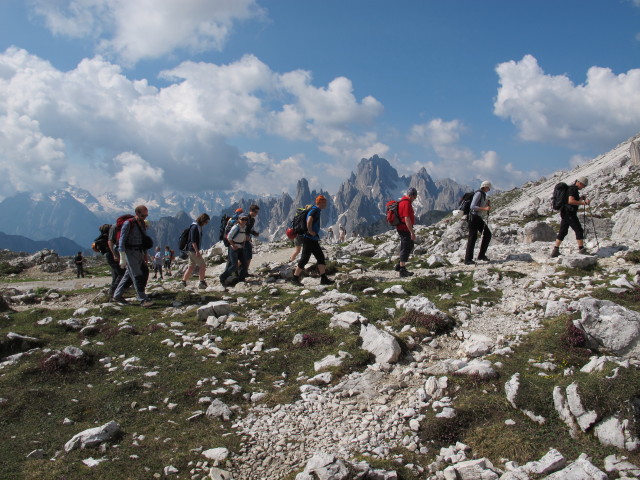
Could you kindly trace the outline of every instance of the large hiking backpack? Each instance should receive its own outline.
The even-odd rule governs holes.
[[[298,207],[291,223],[291,227],[296,234],[303,234],[307,233],[307,216],[313,205],[307,205],[304,207]]]
[[[92,247],[92,251],[103,254],[107,253],[109,251],[108,242],[108,236],[111,225],[109,224],[103,224],[100,228],[99,226],[100,235],[93,240]]]
[[[560,210],[563,206],[567,204],[568,198],[568,186],[565,182],[560,182],[555,185],[552,197],[552,206],[554,210]]]
[[[191,227],[191,224],[190,226],[183,230],[180,235],[179,239],[179,243],[178,245],[180,250],[183,251],[187,250],[188,243],[189,239],[189,235]]]
[[[398,212],[399,203],[402,199],[398,201],[394,200],[391,200],[386,203],[386,220],[389,226],[395,227],[400,224],[403,223]]]
[[[119,245],[121,234],[122,227],[125,222],[135,217],[131,214],[126,214],[117,218],[116,222],[115,235],[115,240],[116,245]]]
[[[470,213],[470,209],[473,198],[475,194],[475,190],[470,192],[466,192],[461,198],[458,206],[458,210],[460,210],[464,216],[468,218]]]
[[[225,232],[227,224],[231,218],[231,217],[226,214],[223,214],[220,221],[219,236],[219,240],[225,241]]]
[[[242,211],[238,212],[236,212],[233,216],[229,217],[227,217],[228,219],[225,226],[222,240],[223,240],[225,246],[229,247],[230,245],[228,239],[228,235],[233,226],[237,223],[238,223],[239,218],[242,213]]]

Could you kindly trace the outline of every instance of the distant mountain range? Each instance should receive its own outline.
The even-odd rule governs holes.
[[[460,197],[468,188],[450,180],[434,181],[424,168],[409,177],[399,175],[386,159],[375,156],[361,160],[356,170],[340,187],[335,196],[325,191],[310,190],[306,179],[299,180],[294,198],[286,193],[277,197],[256,196],[246,192],[217,192],[209,191],[193,194],[150,195],[131,202],[121,202],[111,195],[95,197],[87,191],[72,186],[45,194],[19,193],[0,202],[0,231],[9,236],[18,235],[36,242],[54,242],[48,239],[63,237],[72,241],[68,246],[58,243],[58,247],[77,251],[89,249],[92,241],[98,234],[98,227],[105,223],[113,223],[119,215],[132,212],[135,205],[144,204],[149,208],[151,221],[151,235],[158,245],[176,248],[180,231],[202,212],[207,212],[213,218],[204,232],[206,247],[218,241],[220,218],[224,213],[231,213],[237,208],[247,209],[253,202],[261,206],[255,227],[265,241],[282,238],[297,206],[313,203],[316,195],[323,194],[329,199],[328,206],[322,215],[322,225],[325,230],[332,225],[335,232],[341,224],[350,233],[354,231],[362,235],[372,235],[388,229],[384,217],[384,206],[389,199],[400,198],[409,187],[415,187],[420,194],[414,205],[418,223],[429,224],[439,219],[456,206]],[[29,251],[24,247],[17,250]]]
[[[0,249],[5,249],[17,252],[35,253],[45,249],[50,249],[56,251],[59,255],[66,256],[76,255],[80,251],[87,252],[86,248],[79,245],[75,242],[67,238],[61,237],[44,241],[35,241],[23,236],[17,235],[10,235],[0,232]]]

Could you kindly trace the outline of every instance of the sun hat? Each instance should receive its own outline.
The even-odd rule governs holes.
[[[492,185],[490,181],[486,180],[482,182],[481,187],[481,188],[488,187],[490,190],[492,187]]]

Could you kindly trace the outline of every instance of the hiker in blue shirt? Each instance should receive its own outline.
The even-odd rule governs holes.
[[[320,221],[321,210],[325,209],[327,205],[326,197],[319,195],[316,199],[316,203],[309,211],[307,215],[307,231],[303,236],[303,242],[302,253],[293,276],[293,282],[297,284],[301,284],[301,275],[312,254],[313,254],[317,262],[317,267],[321,277],[321,285],[328,285],[333,284],[334,280],[329,279],[326,274],[326,263],[324,253],[319,243]]]

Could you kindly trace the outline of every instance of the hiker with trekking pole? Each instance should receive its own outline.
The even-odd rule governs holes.
[[[467,265],[475,265],[473,258],[474,250],[479,232],[482,238],[478,255],[477,260],[489,262],[491,260],[485,255],[492,237],[492,234],[487,225],[491,206],[486,194],[490,190],[492,185],[489,181],[483,181],[480,189],[475,192],[469,208],[469,216],[468,218],[469,232],[464,263]],[[487,218],[486,222],[481,216],[486,212]]]
[[[590,199],[580,195],[579,191],[585,188],[588,184],[588,179],[585,177],[578,177],[572,186],[562,182],[558,183],[554,189],[552,201],[554,209],[559,210],[561,218],[560,227],[551,256],[553,258],[560,256],[560,245],[568,233],[569,227],[573,229],[576,237],[578,248],[578,253],[588,255],[589,253],[584,245],[584,231],[578,217],[578,212],[581,205],[585,205],[585,211],[583,220],[586,225],[586,208],[590,203]]]

